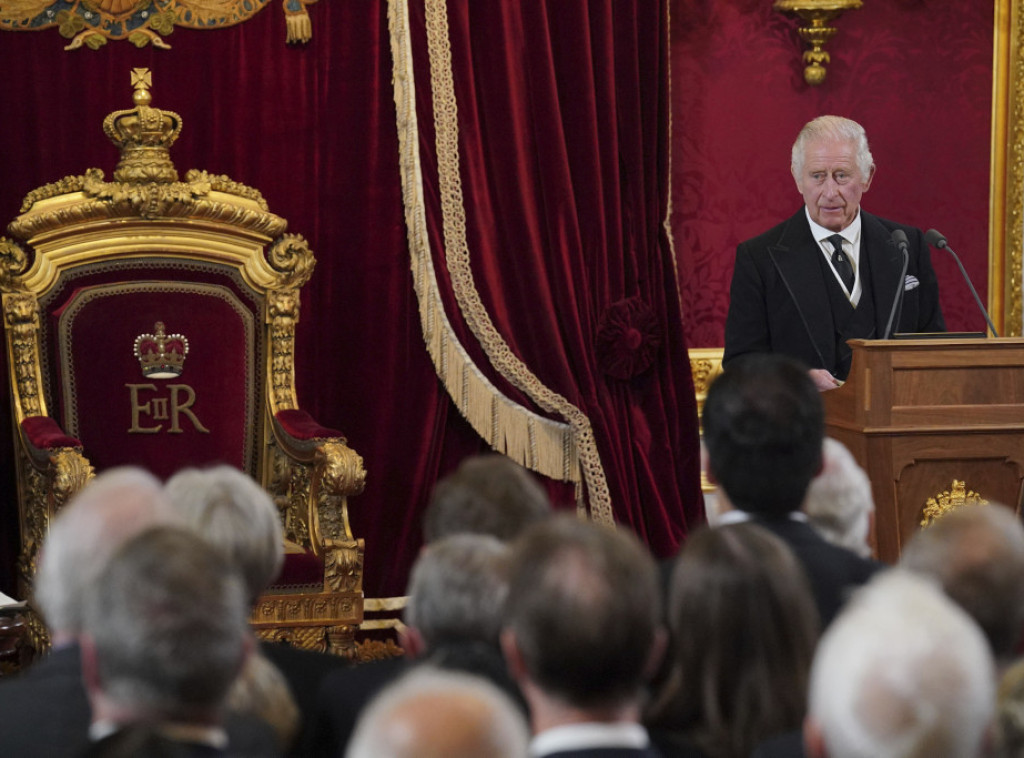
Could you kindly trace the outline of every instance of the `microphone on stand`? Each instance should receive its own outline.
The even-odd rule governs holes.
[[[909,260],[909,245],[906,233],[901,229],[895,229],[891,234],[891,240],[902,253],[903,263],[896,293],[885,330],[882,339],[889,339],[892,333],[893,326],[897,320],[897,311],[901,309]]]
[[[956,263],[991,331],[994,337],[1000,337],[991,320],[987,311],[976,291],[960,259],[951,247],[948,246],[946,237],[934,229],[929,229],[925,234],[925,239],[928,244],[940,249],[944,249],[950,253]]]

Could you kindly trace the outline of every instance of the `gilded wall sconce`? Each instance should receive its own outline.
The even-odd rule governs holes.
[[[813,86],[821,84],[826,76],[825,64],[830,63],[830,54],[823,49],[826,42],[832,38],[838,31],[831,23],[845,11],[862,8],[862,0],[776,0],[773,7],[778,11],[792,13],[798,16],[804,24],[798,28],[799,37],[812,48],[803,52],[804,78],[807,83]]]

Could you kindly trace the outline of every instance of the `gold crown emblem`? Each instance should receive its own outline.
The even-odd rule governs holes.
[[[180,334],[166,335],[164,322],[157,322],[154,327],[155,334],[142,334],[136,337],[134,344],[134,355],[139,360],[143,376],[158,379],[170,379],[181,375],[184,361],[189,349],[187,338]]]
[[[104,131],[112,142],[120,148],[121,159],[114,172],[114,178],[120,182],[143,182],[172,183],[179,179],[169,154],[169,148],[176,140],[182,129],[182,118],[173,112],[150,107],[152,79],[151,72],[144,68],[132,69],[133,101],[137,107],[131,110],[116,111],[108,115],[103,122]]]

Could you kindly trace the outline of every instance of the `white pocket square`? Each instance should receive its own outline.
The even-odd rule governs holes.
[[[904,287],[904,291],[909,291],[915,289],[920,285],[919,280],[915,276],[911,275],[907,275],[905,278]]]

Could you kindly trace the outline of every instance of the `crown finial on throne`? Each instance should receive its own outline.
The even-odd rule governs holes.
[[[134,68],[131,73],[135,109],[112,112],[104,119],[103,128],[109,139],[120,149],[121,159],[114,173],[115,180],[125,183],[169,183],[178,181],[178,175],[169,154],[169,148],[176,140],[182,128],[182,118],[176,113],[150,107],[151,100],[152,73],[146,68]]]

